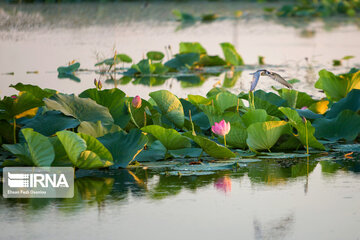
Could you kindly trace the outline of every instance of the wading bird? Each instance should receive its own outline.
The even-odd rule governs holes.
[[[289,83],[282,77],[278,74],[274,72],[271,72],[267,70],[263,69],[259,70],[255,71],[257,72],[251,73],[249,74],[252,75],[253,75],[253,79],[251,83],[251,86],[250,91],[253,91],[255,88],[260,78],[260,76],[267,76],[276,81],[282,84],[291,89],[294,87]]]

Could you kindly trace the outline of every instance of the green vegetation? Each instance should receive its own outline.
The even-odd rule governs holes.
[[[147,101],[136,96],[136,101],[117,88],[102,90],[98,88],[88,89],[78,95],[58,93],[54,90],[38,88],[38,86],[19,84],[9,86],[19,90],[18,96],[4,97],[0,102],[0,128],[2,147],[13,155],[3,162],[3,166],[71,166],[82,169],[113,168],[126,168],[128,164],[182,157],[196,158],[204,168],[207,160],[233,159],[226,168],[233,168],[237,160],[243,158],[243,151],[251,151],[260,156],[266,154],[258,151],[293,151],[301,149],[319,150],[332,149],[330,143],[356,140],[360,133],[360,71],[353,70],[348,73],[337,75],[322,69],[315,87],[324,91],[326,98],[318,100],[314,99],[306,93],[287,89],[275,89],[277,94],[260,90],[255,91],[252,98],[254,108],[249,108],[249,95],[243,92],[236,95],[222,88],[214,88],[208,92],[206,96],[190,95],[186,98],[179,98],[167,90],[161,90],[150,93],[150,99]],[[197,56],[197,61],[190,60],[177,69],[169,67],[170,71],[187,71],[197,65],[201,56],[208,56],[205,49],[198,43],[181,43],[180,52],[172,61],[180,56],[192,54]],[[144,60],[129,69],[139,69],[136,74],[153,74],[152,65],[160,64],[164,56],[157,52],[149,52],[145,65]],[[223,44],[225,59],[230,64],[243,64],[241,57],[230,44]],[[216,136],[211,130],[211,126],[223,120],[230,124],[231,129]],[[64,72],[73,72],[73,65],[59,69]],[[219,164],[205,169],[211,171],[217,169]],[[117,65],[113,62],[112,69]]]

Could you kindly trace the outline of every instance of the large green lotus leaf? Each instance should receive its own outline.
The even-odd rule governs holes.
[[[73,132],[67,131],[61,131],[56,133],[56,134],[58,138],[62,144],[66,152],[69,159],[70,159],[74,166],[77,166],[77,162],[79,157],[82,152],[86,150],[87,146],[85,140],[83,139],[77,134]]]
[[[253,110],[250,110],[241,116],[243,122],[246,128],[250,126],[252,124],[257,122],[261,122],[270,121],[271,119],[271,118],[266,112],[264,109],[257,109]]]
[[[183,107],[179,99],[174,95],[170,92],[166,90],[158,90],[160,91],[156,91],[149,94],[151,98],[155,101],[157,105],[160,109],[162,114],[165,116],[178,127],[181,128],[184,124],[184,112]]]
[[[280,94],[281,98],[282,98],[287,101],[287,105],[292,108],[295,108],[297,104],[298,92],[298,91],[290,89],[287,89],[283,88]]]
[[[214,97],[220,93],[221,92],[225,92],[230,93],[227,89],[216,87],[214,88],[213,88],[207,92],[206,97],[210,99]]]
[[[165,159],[165,156],[167,151],[163,144],[158,140],[156,140],[145,150],[141,151],[140,153],[135,156],[134,160],[140,162],[150,162],[154,161],[161,160]]]
[[[32,162],[34,163],[34,165],[39,167],[42,166],[51,166],[52,162],[54,161],[55,155],[54,149],[51,143],[48,138],[44,136],[39,133],[33,131],[33,129],[28,128],[26,129],[22,129],[21,131],[24,136],[25,139],[28,147]]]
[[[178,54],[174,56],[176,57],[168,61],[164,64],[165,66],[170,68],[179,70],[183,68],[190,68],[195,62],[199,61],[200,55],[197,53],[188,53],[184,54]]]
[[[69,158],[61,142],[57,136],[49,138],[48,138],[52,145],[54,149],[55,153],[55,158],[52,164],[52,166],[72,166],[72,163]]]
[[[222,112],[231,107],[235,107],[239,104],[240,108],[244,106],[242,100],[240,99],[234,94],[227,92],[219,92],[214,99],[215,106],[216,104]]]
[[[85,121],[81,122],[81,123],[78,128],[78,132],[81,133],[92,136],[96,138],[101,137],[109,133],[117,132],[122,130],[119,126],[114,124],[112,125],[106,125],[104,126],[99,120],[97,123]]]
[[[296,110],[301,117],[305,117],[307,119],[314,119],[323,118],[324,116],[320,114],[317,114],[312,111],[308,109],[300,110],[302,109],[298,109]]]
[[[148,75],[153,73],[155,70],[155,66],[151,64],[150,60],[148,59],[143,59],[138,63],[132,66],[132,68],[136,69],[139,72],[144,75]]]
[[[336,103],[332,105],[331,109],[326,113],[326,118],[333,118],[337,117],[339,113],[346,109],[351,110],[357,112],[360,108],[360,90],[356,89],[353,89],[347,96]]]
[[[289,97],[293,99],[295,95],[297,95],[296,100],[296,106],[292,108],[297,108],[308,107],[317,102],[315,101],[317,100],[312,99],[312,97],[306,93],[304,92],[300,92],[292,89],[292,90],[284,88],[280,89],[272,88],[275,90],[276,90],[283,99]],[[290,93],[290,96],[284,96],[287,95],[289,95]],[[294,96],[291,97],[291,94],[292,95]],[[293,106],[289,105],[290,106],[292,107]],[[286,93],[284,92],[288,92]],[[283,94],[285,93],[285,95]]]
[[[176,158],[184,158],[188,157],[193,158],[198,157],[202,154],[203,150],[200,148],[182,148],[184,149],[170,150],[169,151],[170,155],[171,155]]]
[[[156,51],[149,51],[148,53],[147,51],[147,55],[146,53],[148,59],[155,61],[160,61],[164,58],[164,54],[162,52]]]
[[[98,139],[110,152],[112,154],[114,161],[114,165],[111,166],[111,168],[126,168],[131,161],[135,158],[138,153],[142,151],[145,145],[148,141],[147,137],[138,129],[132,129],[128,134],[121,132],[117,132],[108,134]]]
[[[255,150],[269,150],[278,140],[282,134],[288,130],[287,122],[283,121],[268,121],[266,122],[259,122],[251,124],[247,129],[248,133],[248,137],[246,141],[250,149]]]
[[[188,100],[193,104],[197,106],[200,104],[208,105],[211,104],[212,100],[209,99],[199,95],[188,95]]]
[[[64,66],[58,67],[57,71],[58,71],[59,74],[71,74],[80,68],[80,63],[77,62],[73,64],[65,67]]]
[[[314,135],[318,138],[324,138],[331,141],[335,141],[341,139],[346,139],[347,141],[351,141],[356,139],[360,132],[360,116],[356,113],[350,110],[344,110],[335,118],[330,119],[326,118],[317,119],[312,123],[316,130]]]
[[[8,151],[10,152],[18,158],[14,160],[3,161],[5,162],[2,165],[3,167],[8,166],[34,166],[31,155],[29,151],[28,147],[26,143],[18,143],[16,144],[3,144],[2,147],[3,148]]]
[[[201,55],[198,64],[200,66],[210,67],[215,66],[222,66],[226,65],[226,63],[223,59],[218,56],[211,56],[204,54],[205,55]]]
[[[78,97],[85,98],[89,98],[93,100],[98,104],[108,108],[109,111],[114,120],[115,124],[119,125],[121,128],[125,128],[129,121],[130,117],[126,104],[126,100],[124,92],[116,88],[99,91],[94,88],[92,89],[88,89],[81,93]]]
[[[238,66],[239,65],[244,65],[244,61],[243,60],[236,50],[234,46],[230,43],[226,42],[220,44],[225,58],[225,61],[232,65]]]
[[[205,137],[201,136],[194,136],[191,132],[187,132],[183,135],[191,139],[196,143],[209,155],[215,158],[222,159],[235,157],[235,155],[232,151],[225,147],[220,145],[213,141]]]
[[[226,140],[227,144],[233,147],[245,149],[247,146],[246,140],[247,138],[247,130],[243,125],[242,123],[238,122],[232,122],[230,131],[226,136]],[[218,137],[218,141],[222,143],[224,142],[224,141],[223,137]]]
[[[2,143],[14,143],[13,129],[13,125],[11,125],[8,121],[4,120],[0,120],[0,139],[2,139]]]
[[[267,114],[281,118],[283,115],[278,109],[279,106],[283,106],[286,105],[286,100],[283,99],[279,96],[273,93],[267,93],[261,90],[257,90],[254,94],[254,100],[255,108],[258,109],[262,109],[266,110]]]
[[[95,122],[100,121],[104,124],[113,124],[113,119],[107,108],[98,104],[92,99],[88,99],[80,98],[72,94],[72,95],[61,94],[57,94],[52,97],[44,100],[47,108],[50,110],[56,110],[61,112],[66,115],[71,116],[81,121],[88,121]]]
[[[306,126],[302,119],[299,115],[296,110],[293,110],[289,108],[280,107],[279,110],[284,113],[289,120],[289,122],[292,126],[292,127],[296,128],[297,132],[297,133],[296,137],[300,140],[303,145],[306,146],[306,131],[308,135],[308,141],[309,147],[311,147],[322,150],[325,150],[325,147],[319,142],[317,140],[314,136],[315,130],[316,129],[312,126],[310,121],[306,121]]]
[[[54,134],[59,131],[72,128],[76,128],[80,123],[79,120],[76,119],[72,117],[67,116],[62,113],[58,111],[47,111],[44,113],[38,113],[35,117],[31,119],[25,124],[23,128],[32,128],[33,130],[46,136],[50,136]]]
[[[130,63],[132,62],[132,58],[125,54],[118,54],[114,56],[114,57],[106,59],[102,61],[95,64],[95,66],[99,66],[104,64],[108,66],[113,66],[111,65],[117,64],[121,62]]]
[[[4,97],[0,102],[0,119],[4,119],[9,120],[26,111],[40,106],[43,106],[44,104],[43,100],[41,99],[29,92],[23,92],[15,99],[14,99],[10,97]]]
[[[76,163],[76,167],[80,168],[81,169],[94,169],[108,167],[112,165],[113,165],[113,158],[110,152],[109,151],[100,141],[93,137],[82,133],[78,133],[78,134],[86,143],[86,150],[80,153],[80,155]]]
[[[153,106],[147,101],[143,99],[142,98],[142,103],[140,107],[138,108],[134,108],[131,103],[133,99],[133,97],[129,98],[127,98],[127,102],[130,103],[130,108],[133,119],[139,127],[145,126],[145,119],[146,121],[146,125],[150,125],[153,124],[151,113],[151,110],[153,110]],[[134,126],[132,123],[132,121],[130,121],[129,125]],[[144,114],[144,113],[146,113],[146,120]]]
[[[180,54],[189,53],[197,53],[201,55],[201,54],[205,54],[207,53],[203,46],[198,42],[181,42],[179,48],[179,52]]]
[[[168,150],[172,150],[191,147],[190,141],[185,137],[180,134],[180,133],[173,129],[167,129],[157,125],[152,125],[144,127],[141,130],[147,133],[151,134],[163,144]]]
[[[46,89],[42,89],[39,87],[34,85],[28,84],[17,83],[16,85],[10,85],[10,87],[14,88],[19,91],[22,92],[26,92],[30,93],[36,97],[37,98],[41,100],[44,98],[48,98],[55,94],[56,92],[56,90]]]
[[[353,73],[345,74],[336,76],[332,73],[324,69],[319,72],[319,80],[315,83],[315,87],[324,90],[324,91],[328,98],[334,101],[337,101],[343,98],[353,89],[360,89],[360,71]]]
[[[215,122],[221,122],[219,121],[224,120],[227,122],[233,123],[234,122],[242,122],[241,118],[238,112],[228,112],[222,113],[220,109],[216,106],[213,107],[212,105],[199,105],[200,109],[205,113],[209,120],[211,126],[215,124]]]
[[[193,123],[194,123],[201,128],[201,129],[206,130],[210,128],[210,124],[208,119],[204,112],[200,111],[197,107],[190,102],[184,99],[180,99],[182,105],[184,109],[185,118],[186,116],[190,121],[190,117],[189,112],[191,112],[191,116]]]

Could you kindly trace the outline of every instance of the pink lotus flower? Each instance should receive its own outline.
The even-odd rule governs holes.
[[[229,192],[231,192],[232,182],[231,183],[231,178],[227,176],[226,176],[224,177],[223,177],[219,179],[214,183],[214,187],[217,189],[226,193]]]
[[[141,99],[138,95],[134,97],[132,101],[132,106],[135,108],[140,108],[142,103],[142,100]]]
[[[230,122],[226,123],[225,120],[223,120],[218,123],[215,122],[211,129],[212,129],[212,132],[218,135],[223,136],[227,135],[229,133],[230,129]]]
[[[17,96],[16,95],[12,95],[11,98],[13,99],[17,99]]]
[[[226,135],[229,133],[230,129],[230,122],[226,123],[225,120],[223,120],[218,123],[215,122],[211,129],[212,129],[212,132],[216,134],[224,137],[224,144],[226,148]]]
[[[306,106],[305,106],[301,108],[301,110],[305,110],[309,108]]]

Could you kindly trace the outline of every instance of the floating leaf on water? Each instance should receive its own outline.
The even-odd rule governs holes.
[[[176,158],[183,158],[190,157],[195,158],[193,157],[198,157],[202,154],[203,150],[200,148],[182,148],[184,149],[170,150],[169,149],[169,154]]]
[[[248,158],[257,156],[255,155],[257,154],[251,151],[246,151],[238,149],[234,149],[235,152],[237,156]]]
[[[190,172],[199,171],[213,171],[226,170],[230,170],[237,166],[233,163],[203,163],[199,165],[194,165],[184,164],[172,167],[172,170],[179,171],[192,171]]]
[[[77,70],[80,68],[80,63],[76,62],[78,63],[75,63],[71,65],[64,67],[59,67],[57,70],[59,74],[72,74]]]
[[[264,159],[283,159],[300,158],[305,158],[309,156],[310,156],[310,154],[288,153],[263,153],[268,156],[258,156],[259,158]]]
[[[360,152],[360,144],[344,144],[346,145],[340,144],[342,145],[338,145],[334,146],[334,150],[336,151],[343,152]]]
[[[174,176],[184,177],[191,176],[199,176],[212,175],[216,173],[212,171],[180,171],[166,171],[166,172],[159,173],[163,175]]]

